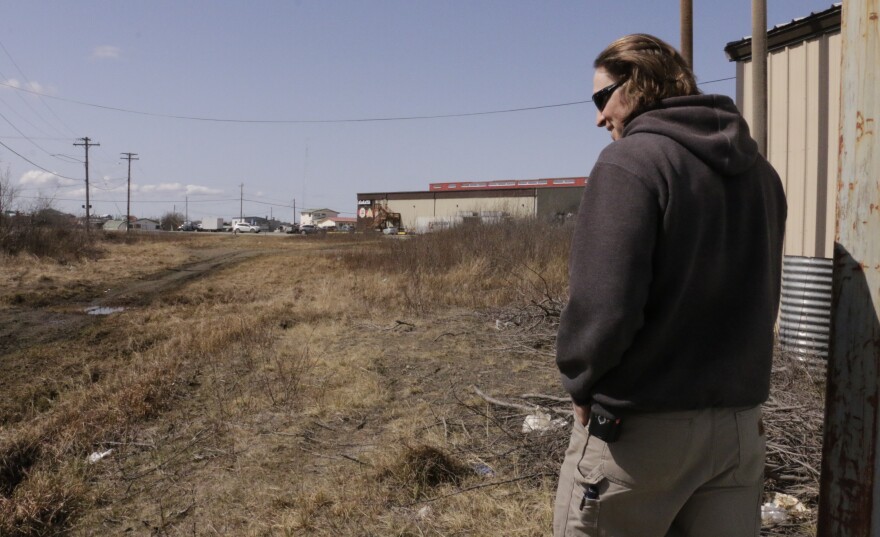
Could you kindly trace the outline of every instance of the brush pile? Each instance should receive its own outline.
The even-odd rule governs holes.
[[[794,497],[807,509],[801,512],[790,510],[784,522],[764,525],[762,536],[798,537],[815,535],[819,490],[819,475],[821,464],[825,390],[825,377],[808,366],[801,355],[776,348],[771,379],[771,394],[764,406],[763,418],[767,441],[764,503],[771,503],[778,494]],[[551,365],[555,355],[555,339],[562,300],[546,296],[543,301],[532,303],[529,307],[493,312],[496,329],[505,332],[502,336],[509,351],[545,360]],[[542,447],[532,444],[527,452],[546,455],[548,449],[563,449],[567,442],[567,429],[532,440],[548,445]],[[557,409],[568,408],[568,403],[557,403]],[[548,459],[561,460],[562,452]]]

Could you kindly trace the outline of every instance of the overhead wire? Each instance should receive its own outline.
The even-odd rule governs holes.
[[[238,202],[240,198],[232,198],[228,199],[208,200],[188,200],[184,199],[162,200],[132,200],[133,203],[162,203],[166,204],[171,203],[205,203],[228,202]],[[127,200],[121,199],[109,198],[107,199],[98,199],[93,201],[111,203],[121,203]],[[82,198],[54,198],[60,201],[67,201],[82,202]],[[19,196],[23,199],[40,199],[37,197]]]
[[[13,107],[4,99],[0,98],[0,103],[3,103],[6,107],[17,115],[20,119],[26,123],[32,128],[36,130],[45,135],[41,138],[51,139],[46,131],[37,126],[21,113]],[[5,77],[1,72],[0,77]],[[17,95],[21,98],[21,95]]]
[[[337,119],[285,120],[244,119],[203,117],[148,112],[110,106],[59,97],[0,81],[0,86],[4,86],[20,92],[30,93],[45,98],[86,106],[125,113],[170,119],[210,122],[233,123],[270,124],[349,123],[381,122],[436,119],[493,115],[574,106],[592,102],[592,99],[553,104],[494,110],[446,114]],[[293,208],[292,205],[267,202],[251,199],[232,198],[212,200],[138,200],[137,203],[207,203],[241,201],[276,207]],[[43,167],[20,154],[1,141],[0,145],[27,162],[42,170],[61,178],[79,181],[83,179],[64,176]],[[737,79],[735,76],[706,81],[699,85],[704,85]],[[23,138],[34,143],[32,139],[16,129]],[[81,185],[68,185],[55,188],[77,188]],[[117,187],[103,188],[93,185],[96,189],[108,191]],[[56,198],[60,201],[82,201],[77,199]],[[99,201],[118,203],[123,200],[101,200]],[[0,46],[8,54],[0,41]],[[41,119],[46,120],[34,111]]]
[[[4,44],[0,40],[0,46],[15,68],[27,84],[33,86],[33,84],[6,48]],[[69,133],[75,136],[75,134],[55,112],[40,95],[40,101],[55,117],[63,127],[67,129]],[[54,125],[41,116],[38,112],[28,105],[35,114],[42,120],[49,125],[61,135],[61,130],[56,128]],[[4,74],[3,78],[7,78]]]
[[[0,141],[0,146],[5,148],[12,153],[16,155],[25,161],[38,168],[49,173],[61,178],[79,181],[83,179],[69,177],[59,174],[44,167],[32,161],[23,155],[19,153],[4,143]]]
[[[54,158],[58,158],[56,155],[51,153],[47,150],[38,144],[31,138],[26,135],[1,112],[0,113],[0,117],[4,120],[17,132],[26,140],[37,148],[45,153],[49,156]]]
[[[85,106],[131,114],[171,119],[207,122],[261,124],[316,124],[339,123],[357,123],[437,119],[480,116],[538,110],[579,105],[592,102],[591,99],[562,103],[485,111],[445,114],[381,117],[365,118],[329,119],[302,119],[280,120],[252,119],[220,118],[157,113],[104,105],[59,97],[46,94],[0,82],[0,86],[6,86],[18,91],[37,94],[48,98]],[[735,76],[703,82],[702,85],[736,79]]]

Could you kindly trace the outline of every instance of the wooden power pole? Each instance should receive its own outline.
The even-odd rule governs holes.
[[[85,137],[80,139],[82,143],[77,142],[72,145],[77,146],[83,146],[85,149],[85,181],[86,199],[84,209],[85,207],[85,228],[88,233],[90,226],[90,213],[89,184],[89,147],[94,146],[100,146],[100,143],[92,143],[89,137]]]
[[[692,0],[680,0],[680,19],[681,41],[680,50],[682,55],[687,62],[688,65],[693,71],[693,4]]]
[[[846,0],[842,6],[840,80],[839,156],[831,329],[831,350],[829,354],[822,465],[817,536],[822,537],[880,537],[880,358],[880,203],[880,92],[880,29],[877,22],[880,0]]]
[[[131,160],[139,160],[136,153],[129,153],[122,153],[122,158],[128,161],[128,175],[127,198],[126,227],[126,232],[128,232],[130,228],[130,198],[131,176]]]
[[[767,35],[766,0],[752,0],[752,48],[751,52],[753,81],[752,92],[753,109],[751,131],[753,137],[757,143],[759,152],[763,156],[767,157]]]

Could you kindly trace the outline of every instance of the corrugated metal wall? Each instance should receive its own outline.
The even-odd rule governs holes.
[[[841,37],[838,31],[769,53],[768,65],[768,158],[780,174],[785,188],[789,208],[784,255],[831,258],[833,254],[836,182],[838,162],[838,133]],[[751,61],[737,63],[737,103],[747,120],[751,120]]]

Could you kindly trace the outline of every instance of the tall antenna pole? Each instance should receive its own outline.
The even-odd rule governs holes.
[[[304,165],[303,178],[303,196],[302,194],[303,203],[305,203],[306,197],[306,189],[308,177],[308,171],[309,149],[309,143],[307,139],[305,151]]]
[[[243,183],[241,183],[240,188],[240,220],[243,220]]]
[[[766,0],[752,0],[752,48],[751,52],[753,81],[752,94],[753,105],[752,122],[752,135],[757,143],[759,152],[763,156],[767,157],[767,33],[766,10]]]
[[[121,153],[123,159],[128,160],[128,175],[127,198],[126,226],[126,233],[128,233],[130,226],[130,197],[131,175],[131,160],[139,160],[136,153],[127,152],[129,153]]]
[[[100,146],[100,143],[91,143],[90,137],[79,138],[83,142],[81,143],[77,142],[72,145],[77,146],[83,146],[85,149],[85,181],[86,193],[85,214],[85,228],[88,233],[90,227],[90,211],[89,188],[89,162],[88,164],[89,147],[94,146]]]
[[[693,70],[693,4],[692,0],[680,0],[680,7],[681,45],[680,47],[682,56],[686,61],[689,67]]]

